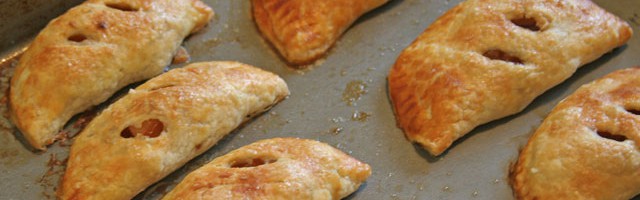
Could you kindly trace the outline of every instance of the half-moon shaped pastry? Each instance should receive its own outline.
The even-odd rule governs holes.
[[[584,85],[557,105],[542,123],[521,152],[518,162],[512,167],[510,176],[515,195],[519,199],[588,199],[629,200],[640,193],[640,67],[616,71],[591,83]]]
[[[170,193],[165,196],[163,200],[182,199],[288,199],[296,200],[301,199],[315,200],[338,199],[344,198],[358,189],[360,184],[366,180],[371,173],[369,165],[359,161],[326,144],[312,140],[288,138],[276,138],[259,141],[236,150],[216,159],[187,175]]]
[[[252,117],[264,111],[283,99],[289,94],[288,88],[283,80],[276,75],[244,64],[233,62],[209,62],[192,64],[186,67],[172,70],[148,81],[111,105],[88,124],[75,140],[71,148],[67,166],[58,194],[61,199],[130,199],[150,185],[164,177],[190,160],[210,148],[224,136]]]
[[[185,37],[206,25],[213,14],[211,9],[199,0],[88,0],[52,21],[42,30],[22,56],[11,80],[10,99],[11,119],[34,148],[43,150],[56,139],[58,133],[72,116],[106,100],[118,90],[129,84],[148,79],[163,72],[164,68],[170,64],[172,57]]]
[[[289,63],[297,65],[308,64],[323,56],[349,26],[358,18],[369,11],[382,5],[389,0],[318,0],[314,1],[304,0],[252,0],[254,20],[265,38],[272,44]]]
[[[468,0],[453,8],[438,19],[399,56],[388,77],[390,97],[393,103],[398,125],[410,140],[420,144],[433,155],[440,155],[457,139],[468,133],[477,126],[521,111],[536,97],[571,76],[577,68],[624,44],[632,36],[632,30],[627,23],[587,0],[538,1],[534,0]]]

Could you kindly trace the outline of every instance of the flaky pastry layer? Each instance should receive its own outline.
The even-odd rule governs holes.
[[[640,153],[639,149],[640,139],[640,68],[636,67],[616,71],[581,87],[576,91],[558,104],[546,118],[521,152],[517,163],[512,167],[510,177],[514,193],[518,199],[587,199],[626,200],[640,194]]]
[[[341,199],[356,191],[372,172],[368,164],[359,161],[326,144],[312,140],[289,138],[274,138],[256,142],[233,151],[214,160],[186,176],[170,193],[165,196],[163,200],[180,199],[302,199],[316,200]]]
[[[43,150],[56,139],[58,133],[72,116],[88,109],[106,100],[118,90],[129,84],[148,79],[163,72],[164,68],[170,64],[172,56],[176,51],[185,37],[206,25],[214,13],[211,9],[199,0],[88,0],[50,22],[37,36],[22,56],[11,80],[10,97],[11,119],[34,148]]]
[[[254,19],[259,29],[263,35],[280,53],[288,62],[297,65],[308,64],[323,56],[349,26],[357,19],[364,14],[386,3],[389,0],[351,0],[347,1],[341,0],[252,0],[253,12]]]
[[[394,108],[398,125],[404,132],[409,140],[417,142],[434,155],[440,155],[456,140],[480,125],[521,111],[536,97],[571,76],[577,68],[624,44],[632,36],[632,30],[627,23],[587,0],[467,0],[448,11],[431,25],[399,56],[388,77],[390,95]]]
[[[61,199],[130,199],[150,185],[164,177],[214,145],[224,136],[252,117],[264,111],[285,98],[290,93],[284,81],[276,75],[251,66],[235,62],[207,62],[192,64],[185,67],[172,70],[148,81],[111,105],[89,123],[85,129],[77,136],[71,148],[67,166],[58,194]]]

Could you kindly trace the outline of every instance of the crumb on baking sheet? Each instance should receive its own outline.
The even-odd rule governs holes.
[[[355,111],[352,116],[352,121],[356,121],[363,122],[367,121],[368,117],[372,116],[371,115],[371,114],[366,112],[360,111]]]
[[[331,127],[330,133],[334,135],[336,135],[342,132],[343,131],[343,127],[333,127],[332,129]]]
[[[188,63],[190,60],[190,56],[186,49],[182,46],[180,46],[173,57],[172,64],[179,64]]]

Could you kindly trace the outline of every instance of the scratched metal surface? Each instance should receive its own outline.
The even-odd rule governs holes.
[[[640,1],[620,0],[595,0],[602,7],[628,21],[633,27],[635,34],[628,44],[583,67],[568,80],[545,93],[519,114],[501,119],[479,127],[460,140],[444,155],[435,157],[406,141],[401,131],[397,128],[387,96],[386,75],[399,53],[432,22],[445,11],[457,4],[460,0],[443,1],[433,0],[395,0],[363,17],[347,31],[324,60],[309,70],[299,71],[288,68],[259,34],[251,18],[249,1],[229,0],[205,0],[216,12],[216,17],[208,27],[187,39],[184,45],[191,56],[191,62],[215,60],[236,60],[275,72],[286,80],[292,93],[289,98],[272,109],[229,135],[210,150],[140,194],[136,199],[157,199],[173,187],[184,175],[216,157],[237,148],[261,139],[277,137],[297,137],[314,139],[328,143],[372,165],[373,173],[366,183],[348,199],[513,199],[506,179],[508,167],[530,135],[557,102],[581,85],[617,69],[640,65]],[[68,147],[55,144],[46,152],[32,152],[25,145],[20,135],[5,117],[0,117],[0,193],[0,199],[54,199],[54,190],[63,171],[61,164],[67,156]],[[0,89],[5,90],[15,61],[9,58],[17,54],[49,20],[81,1],[43,0],[0,0],[0,55],[2,59]],[[350,106],[343,97],[356,94],[360,97]],[[6,101],[1,101],[0,111],[6,112]],[[365,88],[359,94],[357,87]]]

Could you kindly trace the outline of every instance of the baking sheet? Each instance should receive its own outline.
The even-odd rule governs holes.
[[[289,98],[226,137],[210,150],[140,194],[136,199],[156,199],[169,190],[187,173],[216,157],[257,140],[276,137],[296,137],[313,139],[328,143],[371,165],[374,173],[361,188],[347,199],[514,199],[507,181],[508,167],[531,134],[557,102],[581,85],[617,69],[640,65],[640,0],[595,0],[599,5],[630,23],[636,33],[626,45],[581,68],[568,80],[543,94],[521,113],[480,126],[453,145],[449,151],[438,157],[432,156],[422,149],[409,143],[396,126],[386,88],[386,75],[399,53],[441,14],[461,1],[457,0],[395,0],[364,16],[345,33],[326,58],[312,66],[310,70],[296,70],[289,68],[263,40],[252,21],[249,0],[204,0],[216,11],[216,16],[209,26],[187,39],[184,45],[191,56],[191,62],[215,60],[234,60],[260,67],[278,74],[286,80],[292,93]],[[46,152],[33,152],[29,150],[14,127],[7,122],[5,114],[0,121],[0,199],[54,199],[54,190],[64,169],[62,165],[68,153],[68,146],[55,144]],[[0,0],[0,55],[2,59],[0,89],[5,90],[15,62],[10,58],[18,54],[35,34],[50,20],[81,0]],[[6,99],[3,99],[0,111],[6,112]]]

